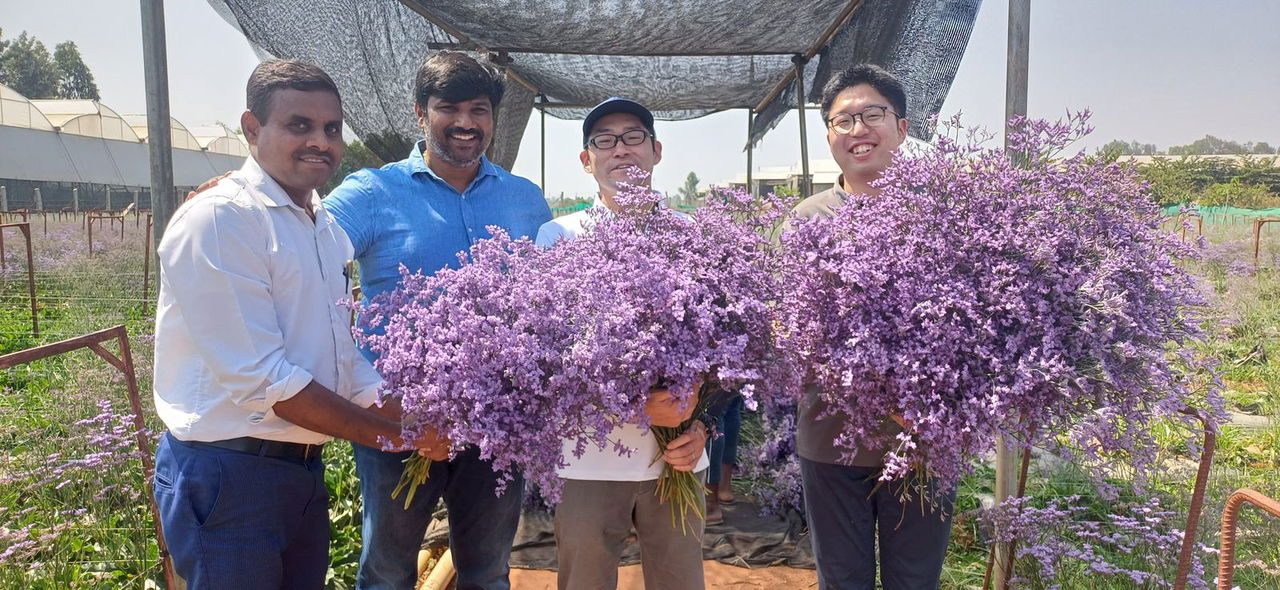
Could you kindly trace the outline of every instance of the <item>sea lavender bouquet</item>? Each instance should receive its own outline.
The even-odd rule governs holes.
[[[626,210],[617,216],[600,215],[588,234],[542,251],[526,239],[512,240],[498,228],[489,228],[494,238],[475,243],[460,269],[445,269],[432,276],[404,273],[400,288],[368,302],[361,322],[384,328],[380,334],[356,334],[382,358],[376,363],[389,393],[401,399],[407,440],[430,426],[459,443],[472,443],[507,477],[519,470],[552,502],[559,500],[558,468],[564,465],[562,439],[576,440],[578,453],[593,445],[629,453],[607,435],[627,421],[647,425],[644,406],[652,389],[665,388],[684,403],[694,403],[695,386],[709,379],[743,389],[748,398],[757,384],[787,381],[790,372],[772,336],[772,301],[780,289],[765,231],[785,210],[785,203],[776,200],[754,201],[742,193],[723,193],[690,218],[655,209],[649,192],[632,186],[617,197]],[[690,474],[683,474],[693,484],[664,482],[664,489],[679,515],[703,493]]]
[[[1176,413],[1197,397],[1192,379],[1178,367],[1191,357],[1185,346],[1200,334],[1193,312],[1205,302],[1195,280],[1178,262],[1195,254],[1195,247],[1159,231],[1159,213],[1134,169],[1079,155],[1059,158],[1062,149],[1088,132],[1086,111],[1061,122],[1014,120],[1009,143],[1020,159],[984,145],[987,136],[961,127],[957,118],[941,126],[936,149],[917,158],[898,158],[876,183],[879,196],[853,195],[834,218],[798,221],[782,238],[785,276],[781,329],[787,343],[801,354],[832,413],[845,417],[845,428],[835,443],[846,450],[895,443],[885,458],[882,482],[922,468],[947,490],[968,469],[970,459],[992,450],[998,434],[1021,446],[1060,443],[1088,462],[1117,450],[1141,467],[1154,458],[1149,423]],[[906,427],[892,440],[880,430],[884,418],[898,415]]]

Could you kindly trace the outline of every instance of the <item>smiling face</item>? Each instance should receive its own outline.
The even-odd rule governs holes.
[[[833,102],[827,116],[828,120],[842,113],[851,115],[859,113],[872,106],[888,106],[889,114],[880,126],[868,127],[859,117],[850,134],[840,134],[828,125],[827,137],[833,157],[841,169],[846,184],[864,184],[876,179],[890,165],[894,153],[907,137],[907,119],[891,114],[894,110],[890,101],[869,84],[859,84],[842,90]]]
[[[455,167],[468,168],[476,166],[490,143],[494,125],[492,104],[489,98],[485,96],[455,103],[446,101],[437,96],[431,96],[427,101],[425,112],[420,105],[414,104],[419,125],[424,131],[426,146],[431,158]]]
[[[323,185],[334,172],[343,155],[342,122],[341,102],[336,94],[323,90],[306,91],[287,88],[275,90],[272,94],[265,121],[261,121],[249,110],[242,115],[241,124],[255,161],[288,193],[295,203],[306,208],[310,192]]]
[[[611,149],[600,149],[590,145],[580,153],[580,159],[586,172],[590,173],[597,180],[601,197],[608,198],[617,193],[619,182],[630,182],[627,168],[637,167],[651,174],[656,164],[661,160],[662,144],[654,138],[650,137],[638,145],[630,146],[619,140]],[[648,131],[640,119],[635,115],[628,113],[613,113],[599,119],[592,128],[588,136],[592,138],[599,134],[621,135],[629,131],[638,130]]]

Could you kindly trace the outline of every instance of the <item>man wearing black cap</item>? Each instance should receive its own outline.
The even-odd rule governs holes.
[[[559,590],[610,590],[616,588],[618,564],[633,526],[641,546],[641,561],[646,590],[703,590],[701,538],[704,524],[700,517],[691,514],[691,533],[672,523],[670,505],[662,504],[654,491],[664,462],[681,471],[698,471],[703,478],[708,462],[703,453],[708,425],[696,420],[686,432],[671,442],[661,454],[663,462],[653,460],[659,453],[658,443],[648,429],[628,424],[615,429],[608,438],[634,450],[629,457],[620,456],[612,448],[600,449],[589,446],[581,457],[574,457],[575,441],[565,441],[564,453],[568,466],[558,472],[565,481],[561,502],[557,507],[555,520]],[[630,169],[638,168],[649,174],[661,159],[662,145],[655,137],[652,114],[640,104],[624,98],[610,98],[594,108],[584,121],[581,160],[584,170],[598,181],[596,205],[617,213],[619,206],[614,199],[620,182],[638,182],[630,178]],[[584,210],[543,224],[537,233],[537,243],[544,247],[581,235],[592,216]],[[649,398],[647,413],[654,425],[677,427],[692,415],[694,403],[682,408],[667,391],[657,390]]]

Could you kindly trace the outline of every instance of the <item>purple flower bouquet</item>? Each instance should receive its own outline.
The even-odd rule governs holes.
[[[852,195],[834,218],[799,220],[782,237],[785,282],[780,327],[786,345],[800,353],[830,412],[844,417],[845,427],[835,443],[850,455],[857,449],[889,446],[881,481],[893,480],[921,467],[945,490],[966,472],[973,458],[992,450],[999,434],[1020,445],[1066,445],[1087,461],[1117,450],[1139,464],[1151,459],[1150,423],[1205,397],[1182,364],[1190,358],[1185,345],[1201,333],[1192,312],[1204,303],[1199,286],[1178,261],[1195,255],[1195,247],[1159,231],[1159,213],[1134,169],[1078,155],[1057,157],[1066,145],[1088,133],[1086,112],[1059,123],[1015,120],[1009,143],[1021,159],[982,145],[985,139],[953,120],[941,126],[936,149],[917,158],[898,157],[878,182],[880,196]],[[883,432],[885,418],[897,415],[906,427],[897,435]]]
[[[607,437],[617,426],[628,422],[649,426],[643,410],[651,389],[665,388],[684,403],[695,403],[695,387],[711,379],[727,387],[742,387],[748,398],[759,385],[786,382],[791,372],[773,337],[774,300],[781,291],[765,228],[779,218],[786,205],[777,200],[753,201],[743,193],[724,193],[690,217],[655,208],[648,192],[636,189],[617,196],[629,212],[598,216],[589,233],[543,251],[526,239],[512,240],[498,228],[489,228],[494,238],[475,243],[460,269],[444,269],[429,277],[405,272],[399,289],[370,301],[361,320],[382,328],[382,333],[358,336],[382,356],[377,365],[388,393],[401,398],[407,440],[429,425],[457,443],[474,444],[508,480],[519,471],[553,503],[559,498],[563,440],[574,440],[579,454],[589,446],[612,447],[621,455],[632,451]],[[665,486],[679,515],[703,492],[690,473],[688,482]]]

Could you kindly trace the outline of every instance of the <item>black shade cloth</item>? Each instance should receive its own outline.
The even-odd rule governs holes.
[[[412,114],[411,86],[414,72],[428,53],[444,48],[481,49],[499,55],[500,61],[546,96],[552,105],[547,112],[560,118],[581,119],[588,108],[611,96],[626,96],[647,105],[660,120],[684,120],[731,108],[756,107],[793,69],[792,56],[810,50],[852,2],[845,0],[617,0],[613,2],[492,0],[208,0],[223,17],[241,31],[261,55],[305,59],[327,70],[342,90],[348,126],[384,160],[402,159],[420,134]],[[904,78],[912,134],[928,140],[927,119],[941,109],[970,36],[980,0],[852,0],[853,15],[804,69],[806,95],[814,102],[832,73],[861,62],[877,63]],[[494,137],[493,161],[510,169],[534,102],[534,92],[510,80]],[[757,113],[749,141],[758,142],[796,103],[793,83]]]

